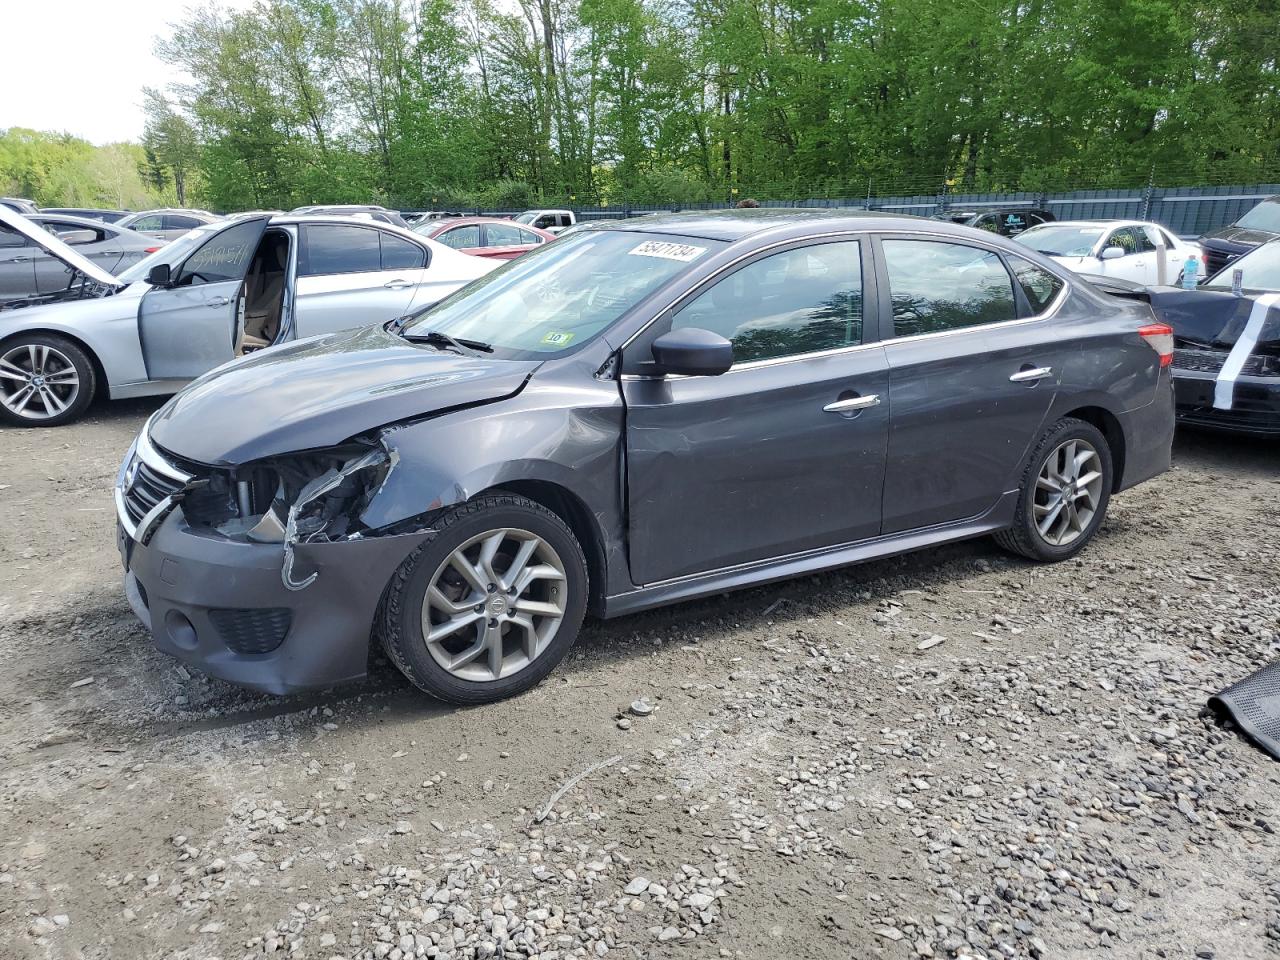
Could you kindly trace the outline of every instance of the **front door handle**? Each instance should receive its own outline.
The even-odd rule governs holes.
[[[1039,367],[1036,368],[1020,370],[1008,378],[1012,382],[1025,382],[1036,381],[1052,375],[1052,367]]]
[[[6,262],[15,263],[21,263],[30,262],[32,258],[19,256],[21,257],[15,257],[11,258]]]
[[[880,399],[878,395],[868,395],[866,396],[857,396],[834,402],[823,407],[824,412],[845,414],[880,404]]]
[[[220,307],[228,305],[232,302],[230,299],[224,296],[215,296],[207,299],[207,305],[214,307]]]
[[[399,279],[394,279],[384,284],[384,288],[396,290],[403,289],[412,285],[410,281]]]

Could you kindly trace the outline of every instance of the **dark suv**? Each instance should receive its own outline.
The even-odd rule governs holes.
[[[1206,261],[1206,277],[1212,276],[1222,270],[1241,256],[1259,245],[1280,237],[1280,196],[1273,196],[1262,200],[1234,223],[1200,237],[1198,241],[1203,249]]]
[[[1055,221],[1055,216],[1047,210],[1018,207],[971,210],[962,209],[950,210],[937,218],[1010,237],[1016,236],[1031,227],[1044,223]]]

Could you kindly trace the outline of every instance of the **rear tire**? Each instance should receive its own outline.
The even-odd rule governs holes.
[[[416,687],[441,700],[466,705],[493,702],[536,686],[565,657],[578,635],[587,605],[588,574],[584,554],[574,534],[556,513],[524,497],[500,491],[486,494],[444,512],[431,523],[436,532],[403,562],[390,581],[377,620],[381,642],[390,659]]]
[[[71,340],[52,334],[32,333],[17,335],[0,344],[0,422],[19,427],[57,427],[78,420],[92,403],[96,389],[96,372],[93,363],[83,349]]]
[[[1034,448],[1022,476],[1014,523],[1011,527],[994,535],[996,542],[1010,552],[1041,562],[1056,562],[1076,556],[1094,536],[1104,517],[1113,485],[1113,459],[1105,436],[1092,424],[1073,418],[1064,418],[1051,426]]]

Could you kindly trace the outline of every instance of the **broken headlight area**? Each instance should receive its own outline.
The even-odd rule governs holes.
[[[368,530],[359,520],[391,468],[392,458],[381,444],[370,441],[271,459],[231,469],[207,471],[207,482],[184,499],[183,510],[189,527],[242,542],[283,544],[285,552],[281,578],[289,589],[302,589],[316,579],[316,573],[298,579],[293,572],[293,547],[300,543],[325,543],[361,538]]]

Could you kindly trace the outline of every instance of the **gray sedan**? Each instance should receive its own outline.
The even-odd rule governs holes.
[[[1100,528],[1110,497],[1168,469],[1173,431],[1172,332],[1143,304],[1113,300],[1038,253],[987,232],[912,218],[780,210],[749,210],[618,221],[548,243],[411,319],[287,346],[222,367],[179,394],[150,420],[123,463],[115,491],[127,596],[160,648],[208,673],[275,693],[355,679],[366,673],[372,627],[394,663],[423,691],[459,704],[510,696],[539,682],[570,650],[586,612],[607,617],[991,533],[1010,551],[1044,562],[1074,557]]]
[[[110,274],[116,274],[160,248],[160,242],[129,230],[88,218],[42,212],[27,216],[29,221],[51,233],[84,257]],[[66,264],[46,251],[30,238],[0,223],[0,301],[33,295],[52,294],[66,288],[71,272]]]
[[[171,208],[145,211],[130,214],[117,221],[118,225],[153,238],[166,242],[176,239],[194,228],[223,219],[210,211]]]

